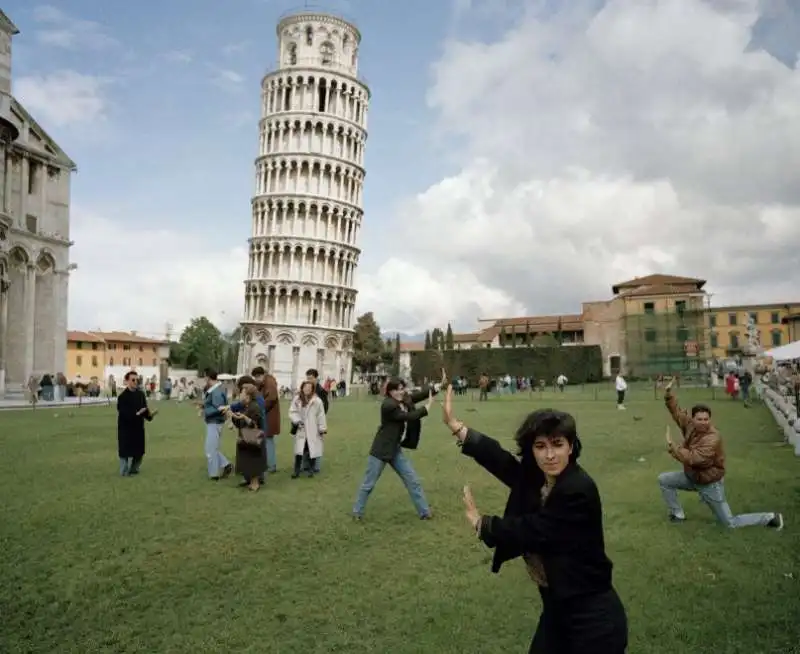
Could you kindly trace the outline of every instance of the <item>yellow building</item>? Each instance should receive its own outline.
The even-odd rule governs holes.
[[[135,370],[144,376],[159,375],[159,369],[169,356],[169,342],[165,340],[152,339],[139,336],[134,332],[93,332],[69,331],[67,337],[67,347],[66,376],[71,382],[79,378],[84,382],[95,378],[102,383],[110,375],[120,378],[127,370]]]
[[[737,353],[747,341],[747,329],[751,316],[759,335],[762,347],[768,349],[786,344],[800,339],[800,302],[767,304],[711,307],[708,312],[708,320],[709,338],[712,355],[717,358],[725,358]]]
[[[106,350],[105,341],[100,337],[90,332],[68,331],[67,336],[66,363],[65,375],[69,381],[74,381],[79,378],[87,382],[93,377],[100,379],[104,376],[104,371],[106,363]]]

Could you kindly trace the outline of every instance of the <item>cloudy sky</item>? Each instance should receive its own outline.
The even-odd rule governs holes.
[[[580,312],[580,301],[608,297],[612,283],[656,271],[709,279],[714,304],[800,300],[800,5],[789,0],[443,0],[331,0],[326,7],[356,21],[362,31],[361,70],[372,88],[358,310],[374,311],[383,329],[416,332],[451,321],[458,330],[471,330],[477,317]],[[303,4],[296,0],[118,0],[62,0],[37,6],[32,0],[9,0],[3,8],[21,30],[14,43],[14,93],[79,165],[73,188],[72,257],[79,267],[71,282],[70,321],[72,328],[132,329],[155,334],[203,313],[226,328],[236,323],[242,309],[261,77],[276,62],[274,26],[280,15]]]

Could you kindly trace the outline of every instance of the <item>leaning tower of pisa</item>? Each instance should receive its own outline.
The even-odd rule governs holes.
[[[260,363],[276,377],[279,385],[296,388],[308,368],[318,368],[321,377],[349,381],[352,367],[354,310],[356,297],[355,274],[360,252],[358,243],[362,220],[362,191],[365,174],[364,159],[370,90],[358,74],[358,52],[361,36],[355,25],[333,15],[305,12],[282,18],[277,27],[278,65],[262,79],[258,156],[255,163],[255,194],[252,200],[252,221],[239,368],[242,374]]]

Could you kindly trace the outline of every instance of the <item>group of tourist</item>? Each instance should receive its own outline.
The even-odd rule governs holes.
[[[441,417],[463,452],[510,489],[503,517],[482,514],[468,486],[463,493],[466,517],[480,542],[494,551],[491,570],[496,573],[508,561],[521,557],[531,581],[537,584],[542,600],[542,611],[529,651],[538,654],[590,652],[622,654],[627,650],[628,630],[625,609],[612,584],[612,564],[605,552],[601,498],[594,480],[578,463],[582,448],[575,419],[566,413],[549,409],[533,410],[516,430],[517,453],[506,452],[496,440],[470,427],[453,415],[454,388],[443,371],[441,383],[410,391],[399,378],[387,382],[380,408],[380,423],[369,452],[366,472],[351,513],[357,521],[362,521],[368,499],[387,464],[401,477],[420,519],[430,520],[433,516],[415,469],[402,450],[418,448],[423,420],[430,413],[439,390],[446,387]],[[235,468],[218,449],[226,419],[238,430],[236,472],[243,477],[241,485],[258,491],[269,469],[275,470],[274,439],[280,432],[280,412],[275,379],[259,367],[238,380],[239,398],[230,404],[213,371],[209,371],[201,411],[206,423],[206,454],[209,478],[215,481],[230,475]],[[722,437],[712,421],[710,407],[699,403],[687,411],[679,407],[670,382],[664,389],[665,406],[681,432],[680,442],[674,442],[667,427],[666,450],[683,468],[679,471],[661,473],[658,481],[671,523],[683,523],[686,519],[676,491],[695,491],[720,523],[730,528],[760,525],[782,530],[784,519],[778,512],[734,515],[727,503],[724,487],[726,464]],[[318,382],[318,372],[310,369],[289,409],[291,432],[295,440],[293,478],[299,477],[305,463],[309,477],[317,472],[327,430],[327,394]],[[120,471],[125,477],[138,474],[144,452],[144,423],[154,418],[133,371],[125,376],[125,391],[117,398]]]

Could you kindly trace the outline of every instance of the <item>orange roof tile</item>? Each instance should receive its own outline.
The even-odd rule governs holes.
[[[103,338],[89,332],[77,331],[67,331],[67,343],[81,342],[100,343],[105,343]]]
[[[620,293],[620,290],[637,288],[645,286],[659,286],[666,287],[674,285],[688,285],[692,286],[697,290],[701,290],[706,283],[706,280],[694,278],[660,274],[654,274],[636,278],[623,282],[615,284],[612,288],[612,292],[616,294]]]
[[[143,337],[133,333],[117,331],[106,332],[96,331],[92,333],[97,335],[102,339],[108,342],[125,343],[152,344],[153,345],[166,345],[170,342],[165,339],[155,339]]]

